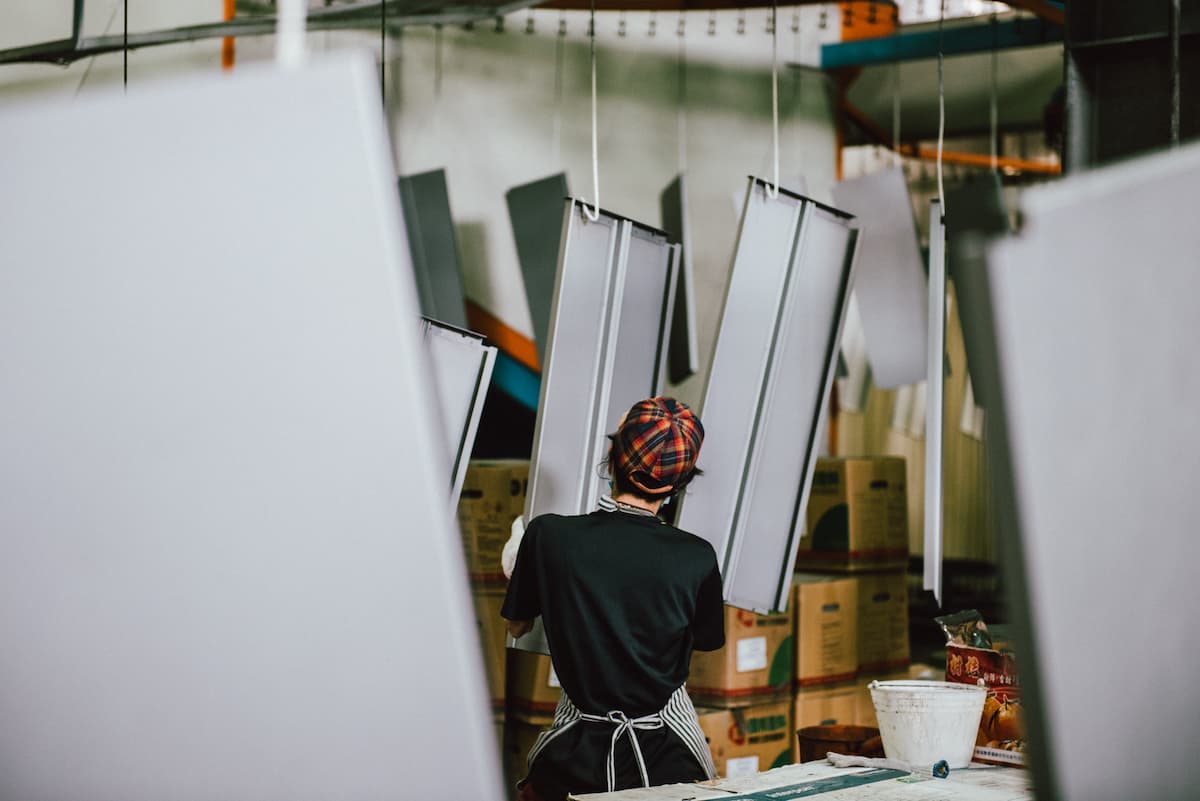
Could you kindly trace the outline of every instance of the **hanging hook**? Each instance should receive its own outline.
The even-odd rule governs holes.
[[[525,34],[530,35],[535,34],[535,21],[533,12],[531,8],[527,13],[527,16],[524,30]]]
[[[707,35],[711,36],[715,36],[717,24],[716,10],[710,11],[707,26]]]
[[[778,109],[778,73],[776,19],[777,11],[776,0],[772,0],[770,23],[772,50],[772,116],[774,179],[773,184],[766,189],[768,197],[775,200],[778,196],[779,182],[779,132]]]
[[[745,31],[746,15],[745,10],[739,10],[737,21],[736,31],[738,35],[744,35]]]
[[[647,36],[652,38],[656,36],[657,23],[656,12],[651,10],[650,14],[648,26]]]
[[[622,9],[619,13],[617,32],[619,37],[624,38],[627,32],[627,27],[626,12]]]

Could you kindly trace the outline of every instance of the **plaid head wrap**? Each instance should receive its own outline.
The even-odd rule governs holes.
[[[700,420],[687,405],[672,398],[657,397],[636,403],[625,416],[612,440],[612,468],[639,489],[651,495],[665,495],[686,484],[694,469],[704,436],[704,430]]]

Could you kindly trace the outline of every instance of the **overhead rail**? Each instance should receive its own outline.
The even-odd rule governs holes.
[[[85,37],[79,36],[78,21],[82,12],[77,12],[76,29],[71,39],[20,47],[0,51],[0,65],[10,63],[45,63],[68,64],[81,59],[113,52],[216,38],[270,35],[276,34],[278,19],[275,14],[238,17],[230,20],[146,32]],[[536,0],[520,0],[492,5],[458,6],[433,4],[416,11],[411,3],[369,0],[365,2],[309,9],[306,28],[310,31],[346,30],[379,30],[382,15],[386,20],[386,29],[394,30],[413,25],[452,25],[494,18],[537,5]],[[256,11],[262,8],[261,3],[248,6]],[[248,7],[239,2],[238,9]]]
[[[1003,21],[947,26],[941,34],[943,52],[945,56],[961,55],[1060,43],[1064,41],[1063,28],[1039,18],[1018,17]],[[821,68],[829,70],[937,58],[940,33],[936,30],[921,30],[882,37],[827,44],[821,47]]]

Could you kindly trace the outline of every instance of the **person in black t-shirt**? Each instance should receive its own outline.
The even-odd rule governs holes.
[[[502,610],[514,637],[526,633],[540,614],[562,692],[552,727],[540,735],[528,756],[528,775],[520,784],[522,801],[558,801],[568,795],[714,778],[711,755],[685,687],[692,650],[718,650],[725,642],[721,577],[713,548],[707,541],[662,522],[656,515],[663,501],[691,481],[704,434],[699,418],[685,404],[669,398],[654,398],[634,404],[612,438],[608,462],[614,489],[591,514],[575,516],[542,515],[530,521],[522,539]]]

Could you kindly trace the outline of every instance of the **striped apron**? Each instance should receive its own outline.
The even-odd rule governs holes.
[[[678,736],[705,772],[708,779],[716,778],[716,773],[707,741],[699,726],[694,706],[682,684],[671,696],[661,711],[637,718],[628,718],[622,711],[611,711],[603,715],[583,713],[574,705],[565,692],[561,694],[551,727],[539,735],[527,757],[527,767],[531,769],[537,757],[548,744],[575,725],[607,725],[612,727],[612,731],[606,766],[608,792],[616,790],[615,750],[621,738],[626,736],[632,749],[644,788],[650,786],[650,780],[638,740],[636,731],[667,728]]]

